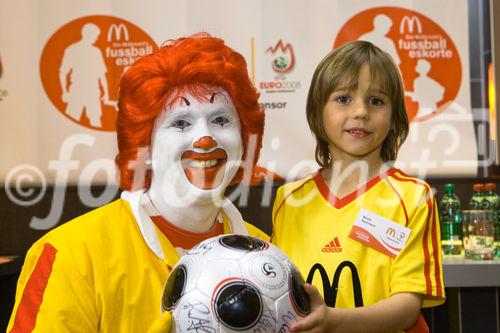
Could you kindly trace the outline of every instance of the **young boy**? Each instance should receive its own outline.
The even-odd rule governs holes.
[[[316,138],[316,159],[322,168],[317,172],[293,183],[287,184],[279,189],[273,211],[273,232],[272,241],[292,259],[312,286],[305,286],[312,303],[312,313],[291,327],[292,332],[399,332],[413,326],[419,316],[420,308],[439,305],[445,301],[441,262],[439,223],[435,201],[430,188],[425,182],[407,175],[392,166],[399,148],[408,134],[408,120],[405,107],[403,84],[397,67],[388,54],[368,42],[354,41],[343,45],[331,52],[320,62],[313,76],[308,96],[306,113],[309,125]]]

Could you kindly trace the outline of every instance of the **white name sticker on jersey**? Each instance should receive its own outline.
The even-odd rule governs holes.
[[[405,246],[411,232],[411,230],[384,217],[376,214],[366,209],[361,209],[350,232],[349,237],[363,244],[387,255],[395,258]]]

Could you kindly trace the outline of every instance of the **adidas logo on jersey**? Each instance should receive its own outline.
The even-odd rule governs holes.
[[[338,239],[338,237],[336,237],[328,243],[322,248],[322,252],[342,252],[342,248]]]

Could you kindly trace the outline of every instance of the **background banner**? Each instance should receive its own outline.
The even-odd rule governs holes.
[[[317,0],[312,2],[276,0],[235,1],[231,0],[204,1],[200,0],[176,1],[84,1],[71,2],[51,0],[41,2],[21,1],[0,3],[0,152],[0,179],[6,183],[75,184],[115,183],[114,157],[116,153],[115,124],[118,81],[123,71],[140,56],[151,53],[167,40],[203,31],[224,39],[226,43],[246,57],[250,74],[261,95],[260,102],[266,110],[266,127],[259,165],[288,179],[295,179],[317,168],[314,158],[315,141],[308,128],[305,115],[305,106],[310,80],[317,64],[332,48],[349,40],[362,39],[370,40],[391,54],[402,72],[411,127],[410,135],[400,154],[398,165],[406,171],[423,177],[430,175],[475,175],[478,163],[470,99],[467,17],[467,0],[417,1],[365,1]]]

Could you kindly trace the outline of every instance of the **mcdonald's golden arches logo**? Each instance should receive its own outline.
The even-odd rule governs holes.
[[[117,17],[100,15],[79,18],[67,23],[54,32],[45,45],[40,60],[40,74],[43,87],[50,100],[57,110],[68,119],[82,126],[96,130],[105,131],[114,131],[117,112],[118,87],[120,78],[123,72],[140,57],[152,53],[158,46],[147,33],[133,23]]]
[[[394,237],[396,237],[396,230],[394,228],[390,227],[386,230],[386,235]]]
[[[410,121],[416,122],[425,121],[448,109],[458,95],[462,80],[462,63],[455,43],[447,33],[438,23],[414,10],[398,7],[374,7],[360,12],[348,19],[334,39],[333,46],[335,47],[351,40],[368,40],[390,54],[402,73],[405,89],[405,100]]]
[[[399,31],[400,29],[400,34],[409,33],[414,33],[414,31],[417,33],[421,34],[422,32],[422,25],[418,17],[416,16],[404,16],[402,20],[401,21]]]

